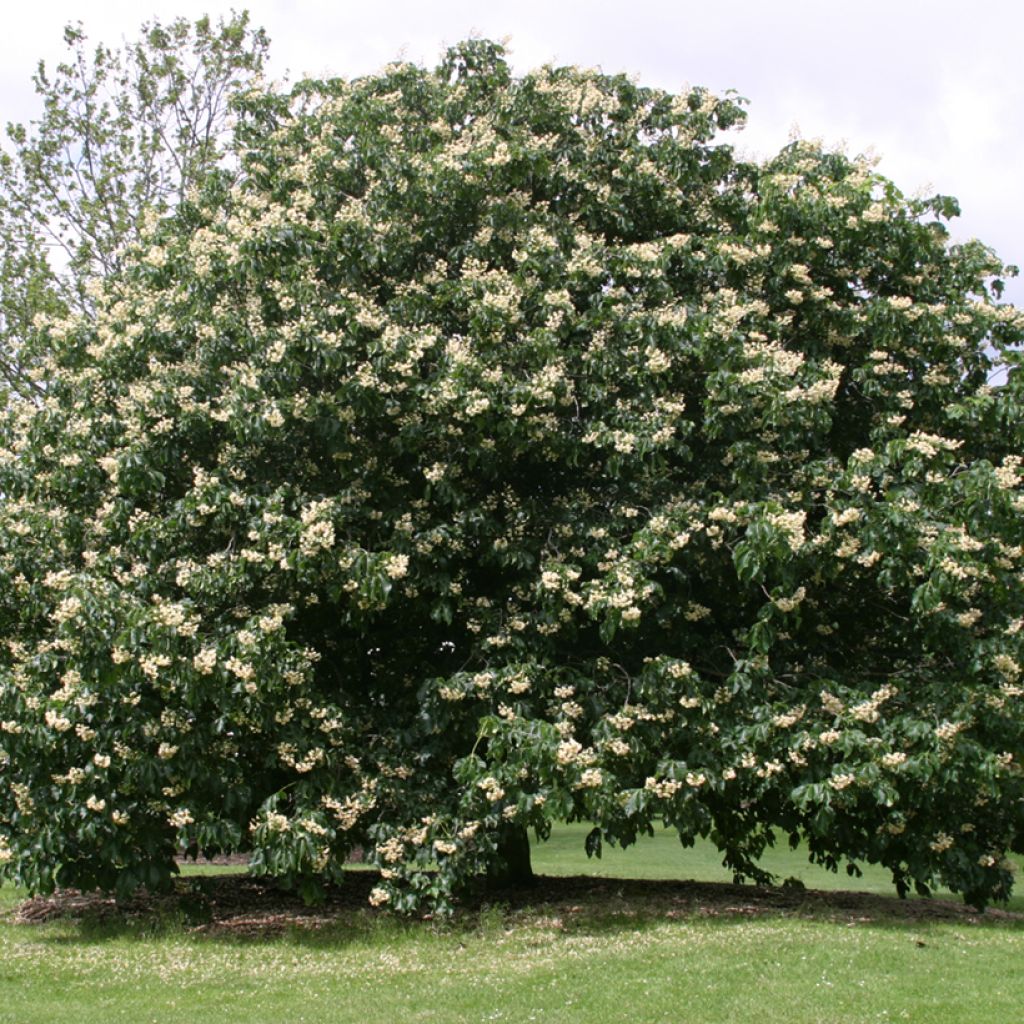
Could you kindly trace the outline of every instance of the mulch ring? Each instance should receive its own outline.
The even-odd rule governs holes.
[[[703,882],[540,876],[530,888],[485,891],[464,901],[458,915],[469,924],[483,908],[498,907],[518,917],[537,913],[568,925],[594,919],[794,916],[830,919],[851,925],[881,921],[915,923],[941,922],[982,923],[1024,922],[1024,914],[992,908],[983,913],[950,899],[907,899],[858,892],[810,890]],[[312,930],[340,924],[354,915],[376,913],[367,906],[370,890],[380,881],[376,871],[350,871],[345,885],[330,890],[322,903],[308,907],[298,895],[280,889],[272,880],[241,874],[195,876],[180,881],[174,893],[158,895],[141,892],[120,904],[108,895],[67,890],[26,900],[13,915],[16,922],[29,925],[63,918],[95,922],[147,923],[173,918],[196,932],[268,936],[294,928]]]

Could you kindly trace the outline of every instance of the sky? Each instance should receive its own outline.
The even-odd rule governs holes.
[[[854,153],[874,152],[881,158],[878,168],[908,194],[941,192],[959,198],[963,215],[953,226],[954,239],[980,238],[1006,261],[1024,266],[1024,5],[1017,0],[989,0],[984,5],[948,0],[737,0],[714,6],[705,0],[432,0],[253,0],[248,4],[201,0],[37,0],[7,5],[0,47],[0,122],[28,122],[39,112],[30,79],[40,58],[54,65],[63,55],[63,26],[80,20],[90,41],[111,44],[134,39],[144,20],[226,15],[244,6],[271,38],[271,76],[283,80],[303,74],[353,76],[370,72],[399,57],[433,65],[445,46],[474,34],[507,40],[518,73],[551,61],[631,74],[642,84],[678,91],[688,84],[735,90],[749,101],[749,122],[735,144],[748,155],[770,155],[796,134]],[[1024,307],[1024,280],[1009,281],[1006,298]]]

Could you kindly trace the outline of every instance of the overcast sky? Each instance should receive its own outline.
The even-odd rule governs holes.
[[[143,20],[223,14],[243,5],[270,35],[273,77],[300,73],[354,75],[371,71],[400,56],[432,65],[444,46],[472,34],[508,39],[519,72],[549,61],[599,67],[608,73],[628,72],[643,83],[677,91],[688,83],[721,91],[731,87],[749,100],[749,123],[738,144],[751,153],[768,154],[783,145],[793,132],[859,153],[872,149],[882,157],[879,169],[907,193],[923,189],[958,196],[963,212],[954,236],[980,238],[1008,261],[1024,265],[1024,5],[1018,0],[990,0],[983,4],[936,0],[736,0],[713,7],[705,0],[516,0],[512,2],[449,0],[254,0],[246,5],[207,0],[12,0],[6,7],[0,49],[0,119],[28,121],[38,112],[30,80],[39,58],[54,64],[63,55],[62,28],[70,21],[81,21],[91,41],[111,43],[134,38]],[[1008,287],[1008,297],[1024,307],[1024,283],[1019,278]]]

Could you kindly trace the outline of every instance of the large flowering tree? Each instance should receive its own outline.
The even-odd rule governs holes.
[[[950,198],[907,199],[865,162],[798,141],[763,165],[739,162],[716,135],[743,122],[738,102],[697,89],[675,96],[586,70],[550,67],[513,79],[498,46],[479,41],[455,47],[436,71],[400,63],[359,81],[305,82],[288,95],[252,91],[238,99],[239,176],[214,175],[153,229],[122,271],[94,282],[96,316],[49,320],[30,341],[44,362],[45,395],[12,403],[0,425],[0,853],[4,873],[37,891],[68,883],[125,891],[168,882],[178,852],[250,850],[252,867],[315,893],[358,847],[383,870],[374,903],[443,907],[475,875],[525,876],[524,829],[571,817],[594,823],[590,844],[626,843],[664,821],[686,842],[709,836],[739,877],[764,878],[756,859],[777,834],[804,842],[816,862],[887,865],[899,890],[942,882],[978,903],[1005,896],[1012,880],[1006,855],[1024,836],[1022,383],[1015,365],[1024,317],[998,300],[1003,266],[983,244],[951,245],[943,222],[957,211]]]

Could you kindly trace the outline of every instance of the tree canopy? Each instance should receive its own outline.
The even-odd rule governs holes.
[[[252,867],[316,894],[356,848],[383,871],[372,901],[399,909],[446,908],[466,883],[506,861],[522,831],[569,817],[594,823],[589,847],[628,842],[660,823],[714,842],[738,877],[765,879],[757,858],[777,835],[805,843],[815,862],[887,865],[900,892],[941,882],[979,904],[1010,891],[1008,852],[1023,839],[1024,420],[1020,376],[992,377],[1019,362],[1024,316],[997,300],[1007,268],[982,243],[951,244],[952,198],[907,198],[866,161],[798,140],[764,163],[739,160],[724,133],[743,124],[742,102],[697,88],[678,96],[593,71],[549,66],[516,78],[495,43],[460,43],[432,70],[401,62],[367,78],[302,82],[286,94],[252,87],[235,93],[237,170],[213,170],[109,272],[93,279],[95,314],[41,317],[25,343],[47,380],[45,395],[13,399],[0,422],[0,845],[3,871],[34,891],[70,884],[128,891],[169,881],[178,852],[250,851]]]

